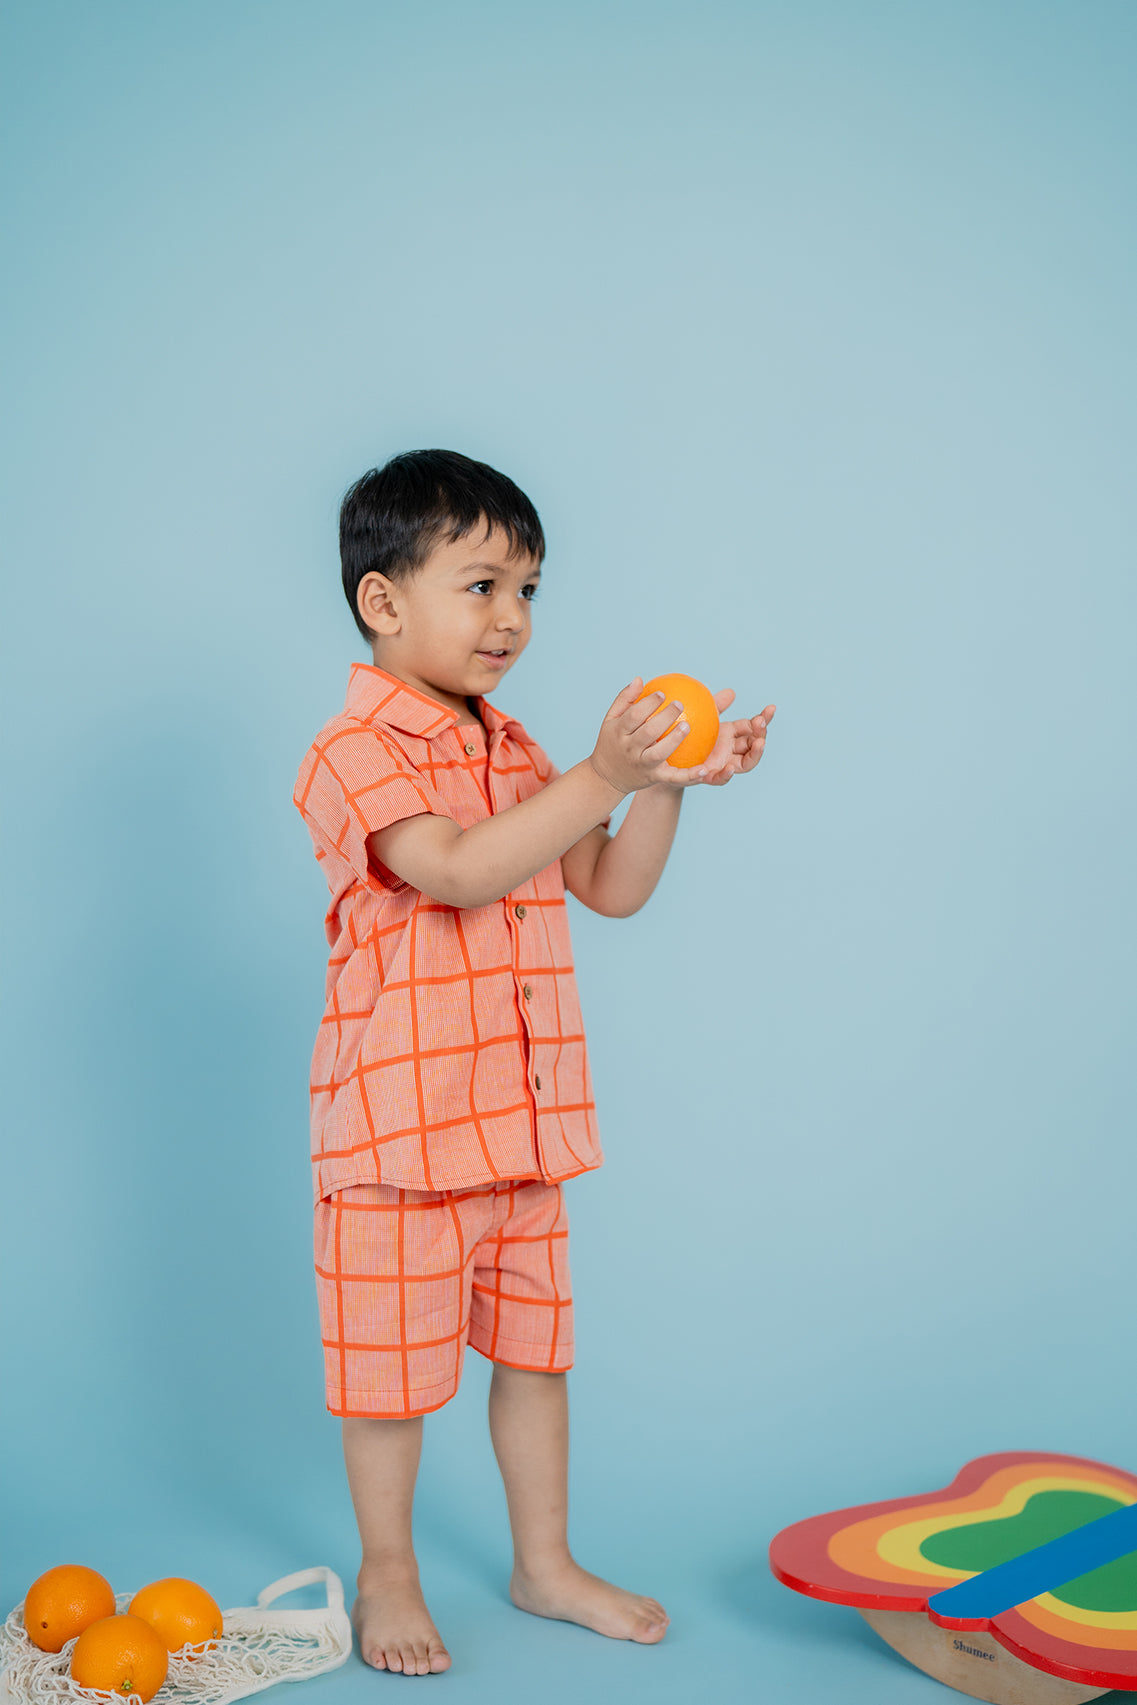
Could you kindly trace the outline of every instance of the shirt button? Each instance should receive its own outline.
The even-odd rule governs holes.
[[[539,1075],[535,1075],[535,1086],[537,1090],[541,1090],[541,1080]]]
[[[532,999],[533,990],[531,985],[525,984],[522,991],[525,999],[528,1000]]]
[[[464,746],[464,750],[467,755],[474,755],[476,751],[476,746],[472,743],[466,743]]]
[[[527,907],[523,904],[519,904],[514,907],[515,914],[519,920],[524,920],[527,912]]]

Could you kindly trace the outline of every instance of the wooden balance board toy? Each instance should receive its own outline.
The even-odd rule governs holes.
[[[807,1596],[856,1607],[873,1629],[908,1660],[944,1683],[993,1705],[1078,1705],[1114,1688],[1137,1692],[1137,1476],[1089,1459],[1036,1452],[985,1455],[966,1464],[949,1487],[938,1491],[821,1514],[783,1529],[770,1544],[770,1566],[778,1580]]]

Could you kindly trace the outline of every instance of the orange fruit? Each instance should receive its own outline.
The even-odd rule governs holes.
[[[135,1694],[145,1703],[157,1693],[168,1673],[168,1652],[162,1640],[148,1622],[129,1614],[116,1614],[92,1623],[80,1635],[71,1654],[70,1676],[79,1686],[114,1692],[124,1697]]]
[[[177,1577],[169,1577],[150,1583],[135,1594],[129,1606],[130,1614],[144,1619],[159,1634],[169,1652],[176,1652],[186,1645],[196,1645],[217,1639],[222,1634],[222,1613],[216,1602],[204,1588],[191,1580]]]
[[[67,1642],[77,1636],[91,1623],[114,1614],[116,1609],[114,1594],[110,1584],[100,1573],[86,1566],[70,1564],[53,1567],[39,1577],[28,1590],[24,1605],[24,1624],[29,1637],[39,1649],[57,1654]]]
[[[685,674],[673,673],[658,676],[647,682],[636,702],[661,689],[666,696],[660,708],[665,710],[670,700],[678,700],[683,706],[682,719],[688,723],[690,731],[666,761],[676,767],[693,767],[702,763],[712,750],[718,737],[719,717],[713,696],[708,688],[695,679]]]

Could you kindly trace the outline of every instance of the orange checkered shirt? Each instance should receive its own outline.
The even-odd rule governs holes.
[[[368,859],[366,836],[408,816],[432,811],[467,827],[533,795],[560,773],[520,724],[479,696],[474,702],[484,725],[459,728],[457,713],[372,665],[354,664],[344,711],[325,726],[302,761],[293,798],[308,826],[332,896],[324,924],[330,948],[324,1015],[313,1052],[310,1089],[315,1200],[345,1186],[371,1182],[425,1190],[444,1190],[534,1176],[554,1183],[602,1164],[559,859],[501,899],[484,907],[456,908],[434,900]]]

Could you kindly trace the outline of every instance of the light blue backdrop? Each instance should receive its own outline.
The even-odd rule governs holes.
[[[8,219],[7,847],[4,1611],[54,1562],[90,1561],[122,1588],[186,1573],[237,1605],[275,1576],[322,1560],[353,1580],[357,1546],[335,1422],[325,1415],[310,1248],[306,1078],[324,980],[323,885],[290,795],[298,762],[362,654],[338,582],[335,512],[346,483],[400,448],[452,446],[507,470],[535,500],[551,542],[532,646],[494,700],[523,719],[563,769],[588,753],[610,700],[632,675],[679,669],[737,690],[740,715],[779,704],[766,758],[754,776],[688,795],[670,866],[647,909],[623,922],[571,910],[607,1167],[570,1187],[579,1353],[573,1376],[573,1541],[584,1565],[666,1602],[674,1626],[653,1651],[525,1617],[507,1604],[508,1527],[483,1413],[489,1370],[471,1353],[460,1397],[428,1423],[418,1508],[425,1587],[456,1661],[444,1690],[458,1701],[542,1699],[892,1701],[940,1698],[846,1611],[796,1598],[764,1572],[771,1533],[817,1510],[942,1486],[968,1456],[1008,1447],[1069,1450],[1137,1468],[1133,1340],[1134,106],[1137,12],[1127,0],[620,0],[616,2],[11,0],[2,23]],[[306,1691],[320,1705],[390,1687],[355,1661]]]

